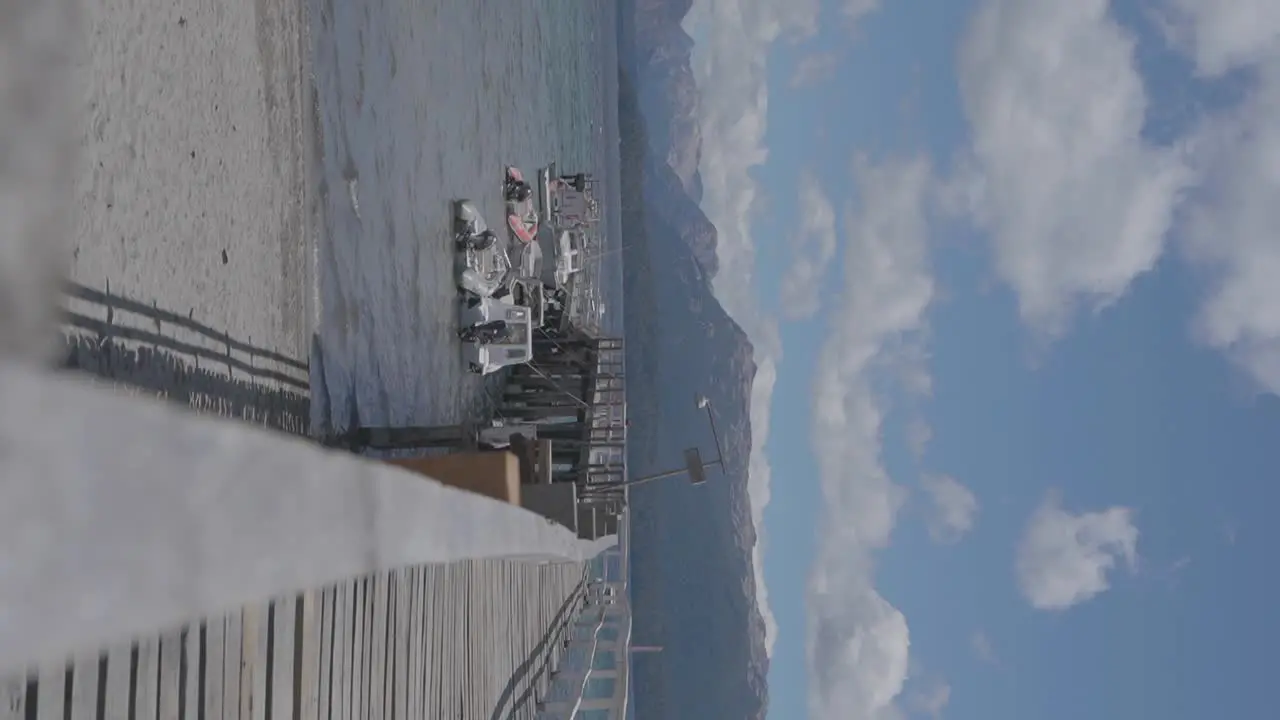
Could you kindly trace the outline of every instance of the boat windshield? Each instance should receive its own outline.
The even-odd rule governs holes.
[[[529,325],[522,323],[508,323],[504,331],[495,341],[498,344],[523,346],[527,344],[529,340]]]

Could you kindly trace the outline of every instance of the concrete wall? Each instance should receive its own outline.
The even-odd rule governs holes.
[[[568,529],[576,535],[578,531],[577,502],[576,484],[571,483],[530,484],[522,487],[522,506],[529,510],[545,517]]]

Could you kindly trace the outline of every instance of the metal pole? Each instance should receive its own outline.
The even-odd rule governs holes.
[[[598,483],[587,486],[583,491],[589,493],[595,490],[611,490],[619,488],[628,488],[656,480],[676,476],[688,471],[684,468],[679,468],[671,470],[628,480],[608,483]]]
[[[718,435],[711,403],[709,401],[705,406],[710,425],[711,430],[717,451],[717,460],[711,463],[706,464],[719,464],[724,472],[725,468],[723,463],[724,455]]]

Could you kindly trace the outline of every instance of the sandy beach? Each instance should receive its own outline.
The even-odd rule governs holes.
[[[170,385],[181,385],[181,364],[272,389],[287,387],[304,392],[311,333],[312,259],[309,238],[311,198],[308,179],[311,96],[303,4],[290,0],[227,3],[214,0],[111,0],[84,4],[84,45],[76,66],[77,96],[81,107],[78,168],[75,176],[76,220],[68,302],[74,328],[100,342],[81,343],[79,364],[114,364],[111,374],[127,382],[141,370],[127,365],[149,364],[147,386],[165,385],[157,364],[170,360]],[[179,359],[156,356],[141,361],[127,350],[141,346]],[[209,394],[232,396],[225,388]]]

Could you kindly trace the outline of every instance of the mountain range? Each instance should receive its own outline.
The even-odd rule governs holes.
[[[763,718],[767,707],[765,627],[757,605],[751,554],[756,541],[747,488],[747,462],[751,449],[749,401],[756,370],[750,338],[716,300],[711,282],[718,270],[716,229],[700,208],[698,93],[692,68],[693,40],[680,25],[692,6],[688,0],[628,0],[619,5],[619,116],[622,146],[625,324],[627,339],[630,432],[628,466],[633,477],[680,465],[684,448],[697,445],[706,460],[715,457],[715,444],[705,412],[694,405],[697,395],[709,398],[725,454],[724,471],[709,469],[707,483],[695,487],[679,477],[636,488],[632,494],[632,592],[634,607],[633,643],[664,646],[662,654],[637,656],[633,670],[637,717],[698,720]]]

